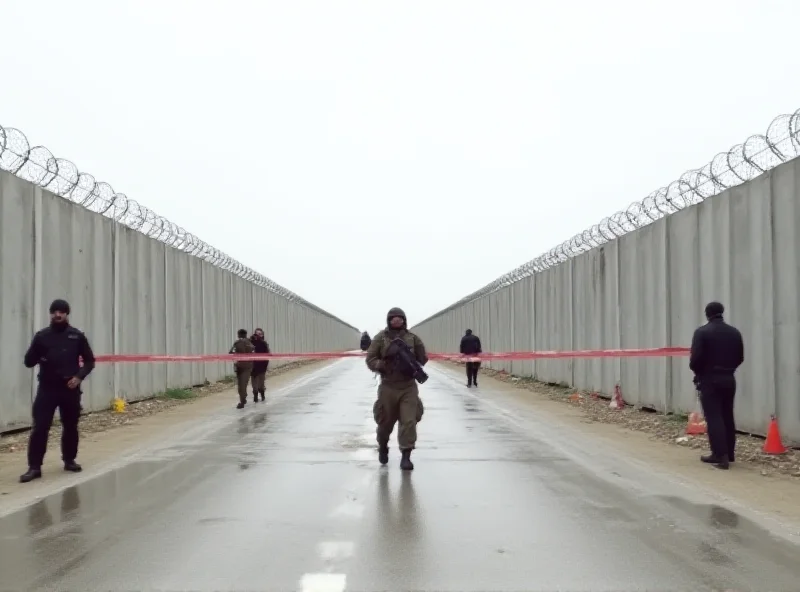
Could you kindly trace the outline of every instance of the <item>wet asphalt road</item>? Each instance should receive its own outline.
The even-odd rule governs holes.
[[[645,590],[800,590],[800,549],[730,510],[687,500],[638,467],[603,461],[595,448],[537,419],[533,412],[506,414],[487,380],[478,391],[466,389],[458,372],[434,368],[422,394],[426,405],[413,473],[401,473],[395,441],[388,468],[377,465],[371,409],[376,384],[361,360],[343,360],[302,378],[266,403],[230,411],[156,449],[142,451],[140,460],[68,489],[0,519],[0,589],[21,590],[444,590],[640,591]]]

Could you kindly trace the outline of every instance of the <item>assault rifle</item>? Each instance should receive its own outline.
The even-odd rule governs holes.
[[[401,372],[414,378],[420,385],[427,381],[429,377],[424,371],[422,366],[417,360],[414,354],[408,344],[400,338],[395,338],[390,342],[390,346],[387,350],[387,357],[395,357],[399,362]]]

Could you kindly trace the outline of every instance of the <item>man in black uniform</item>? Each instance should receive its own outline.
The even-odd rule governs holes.
[[[362,351],[367,351],[372,341],[367,331],[363,331],[360,342],[360,347]]]
[[[265,381],[269,363],[269,360],[254,361],[251,374],[251,384],[254,398],[254,402],[258,402],[258,397],[260,393],[261,401],[265,401]],[[270,349],[268,343],[265,339],[264,333],[261,328],[256,328],[253,335],[250,340],[254,347],[254,353],[263,354],[270,354]]]
[[[734,461],[736,434],[734,411],[734,401],[736,389],[735,371],[744,362],[744,349],[742,336],[738,329],[726,323],[723,319],[724,307],[720,302],[711,302],[704,308],[708,323],[695,330],[692,341],[689,367],[695,374],[694,382],[700,392],[700,399],[706,421],[711,454],[701,457],[702,461],[716,466],[722,469],[729,469],[729,463]]]
[[[78,473],[83,469],[76,462],[79,440],[78,425],[81,409],[81,384],[92,371],[95,365],[95,358],[87,338],[83,333],[69,324],[70,306],[65,300],[54,300],[50,307],[50,326],[36,333],[24,357],[24,365],[30,369],[39,364],[38,387],[32,410],[33,426],[30,434],[28,450],[28,471],[19,478],[23,484],[42,477],[41,468],[46,451],[49,434],[56,408],[58,407],[62,426],[61,450],[65,470]]]
[[[472,329],[467,329],[461,340],[460,347],[460,353],[464,355],[473,355],[482,353],[481,343],[479,337],[473,334]],[[480,362],[466,362],[466,370],[468,382],[466,386],[470,387],[474,384],[477,388],[477,377],[480,366]]]

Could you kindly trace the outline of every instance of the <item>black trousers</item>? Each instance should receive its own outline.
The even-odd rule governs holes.
[[[78,425],[81,409],[81,393],[80,389],[52,388],[39,386],[33,405],[33,426],[30,434],[28,450],[28,463],[30,468],[38,468],[42,466],[47,447],[51,427],[56,409],[58,408],[62,427],[61,449],[63,462],[72,462],[77,458],[79,440]]]
[[[727,455],[732,461],[735,453],[736,435],[736,430],[734,412],[734,405],[736,389],[736,381],[733,375],[701,380],[700,387],[700,398],[707,425],[707,431],[712,454],[716,456]]]
[[[481,363],[479,362],[466,362],[466,372],[468,380],[468,384],[477,384],[477,379],[478,373]]]

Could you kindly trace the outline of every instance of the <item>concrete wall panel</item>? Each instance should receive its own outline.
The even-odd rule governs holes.
[[[662,219],[618,240],[620,255],[620,275],[621,345],[623,349],[661,347],[669,342],[667,333],[666,252],[666,219]],[[621,384],[624,400],[638,405],[663,411],[667,405],[667,372],[668,364],[666,358],[626,358],[621,360]]]
[[[30,342],[34,326],[34,192],[39,190],[17,177],[0,173],[0,327],[2,327],[4,343],[13,345],[0,356],[0,374],[4,379],[4,392],[0,396],[0,430],[9,429],[28,424],[30,420],[33,373],[23,366],[23,355]]]
[[[800,434],[800,353],[800,234],[797,230],[800,226],[800,162],[795,161],[794,166],[781,166],[771,172],[773,240],[775,247],[772,251],[773,258],[773,275],[774,305],[773,312],[774,334],[775,407],[763,411],[780,416],[780,429],[789,434]],[[745,343],[745,366],[749,366],[754,355],[753,346]],[[760,431],[762,418],[752,418],[756,421],[754,431]],[[759,394],[756,389],[752,395],[758,398]]]
[[[115,226],[115,283],[114,316],[115,340],[112,352],[122,354],[167,354],[166,255],[166,246],[128,228]],[[116,396],[132,401],[163,391],[167,388],[167,364],[114,364]]]

